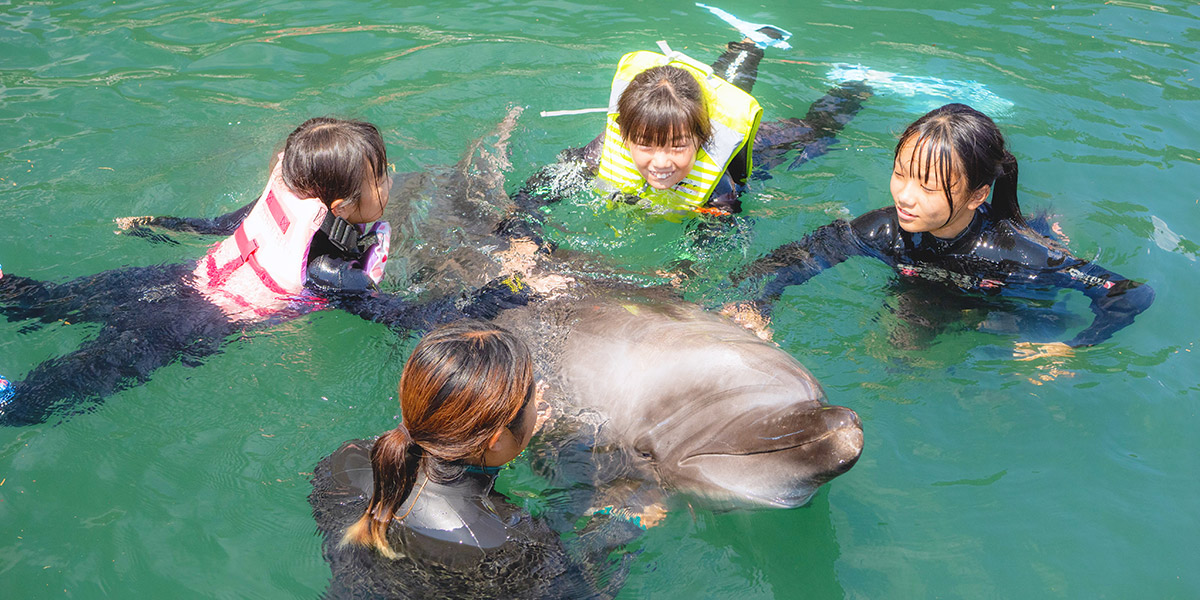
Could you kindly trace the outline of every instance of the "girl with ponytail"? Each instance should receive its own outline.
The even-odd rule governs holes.
[[[350,441],[316,466],[310,499],[334,576],[328,597],[495,598],[604,597],[601,583],[619,585],[619,578],[588,573],[580,558],[593,559],[607,570],[606,553],[632,537],[610,536],[602,544],[585,543],[595,557],[565,551],[561,536],[492,489],[498,470],[526,448],[536,427],[535,384],[531,355],[525,344],[504,329],[480,321],[466,320],[439,327],[421,340],[404,366],[398,389],[402,419],[397,427],[374,440]]]
[[[470,474],[485,474],[489,484],[494,471],[514,458],[528,445],[534,429],[535,409],[530,407],[535,389],[530,355],[524,344],[502,329],[476,321],[461,321],[435,330],[420,342],[403,369],[399,386],[402,420],[398,427],[382,435],[369,453],[374,483],[371,499],[361,518],[348,529],[342,542],[371,547],[389,558],[397,557],[386,536],[392,521],[412,516],[429,484],[452,484]]]
[[[765,334],[768,310],[786,287],[801,284],[821,271],[857,254],[876,257],[892,266],[903,279],[932,281],[938,289],[965,292],[967,298],[994,295],[1043,297],[1046,289],[1064,287],[1079,290],[1092,299],[1093,324],[1065,342],[1040,343],[1018,342],[1016,355],[1025,358],[1048,354],[1067,355],[1073,348],[1098,344],[1129,323],[1153,302],[1153,289],[1071,255],[1064,247],[1032,229],[1023,216],[1017,198],[1017,160],[1007,149],[1002,133],[989,117],[964,104],[947,104],[924,115],[905,129],[896,145],[890,187],[894,205],[869,212],[851,221],[838,220],[759,259],[733,278],[754,282],[756,300],[727,307],[727,314]],[[928,315],[915,319],[935,334],[943,325],[930,326]]]

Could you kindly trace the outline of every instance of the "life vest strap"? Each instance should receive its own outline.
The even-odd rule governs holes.
[[[255,257],[259,246],[257,241],[249,238],[243,227],[239,227],[234,234],[234,239],[240,255],[219,268],[216,268],[215,261],[210,253],[208,266],[211,285],[220,287],[240,267],[244,264],[249,264],[265,287],[276,294],[288,295],[287,291],[281,287]]]
[[[268,191],[265,201],[269,212],[271,216],[280,229],[282,233],[286,234],[290,224],[287,214],[275,196],[274,191]]]

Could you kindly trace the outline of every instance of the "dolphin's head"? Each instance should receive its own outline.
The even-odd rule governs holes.
[[[726,389],[689,404],[689,410],[678,413],[638,438],[634,448],[652,461],[663,483],[724,506],[754,508],[793,508],[807,503],[821,485],[849,470],[858,460],[863,446],[862,425],[856,413],[848,408],[826,404],[821,399],[813,398],[809,387],[787,390],[776,383],[751,387]]]
[[[830,405],[817,379],[787,352],[729,320],[682,301],[623,300],[575,303],[566,344],[551,355],[561,379],[567,413],[576,412],[601,420],[599,444],[614,444],[644,458],[664,488],[682,492],[713,507],[788,508],[804,505],[821,485],[852,468],[863,450],[862,423],[851,409]]]

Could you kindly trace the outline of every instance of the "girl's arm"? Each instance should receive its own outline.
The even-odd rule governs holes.
[[[863,232],[876,233],[888,224],[880,221],[884,213],[873,211],[857,218],[853,223],[841,219],[821,227],[798,241],[783,245],[766,256],[755,261],[732,279],[744,289],[752,290],[753,298],[752,303],[761,315],[769,314],[770,307],[782,294],[787,287],[801,284],[826,269],[842,262],[851,256],[869,254],[870,248],[861,237]],[[868,234],[868,239],[882,237]]]
[[[1133,322],[1135,317],[1151,305],[1155,297],[1155,293],[1151,286],[1128,279],[1092,263],[1082,263],[1063,268],[1051,274],[1053,284],[1081,291],[1091,300],[1091,309],[1095,316],[1092,324],[1066,343],[1070,347],[1091,346],[1107,340],[1112,334]]]
[[[119,227],[130,235],[155,239],[160,235],[149,231],[150,227],[174,231],[212,235],[232,235],[256,203],[257,198],[244,206],[224,215],[216,217],[173,217],[169,216],[157,217],[152,216],[115,218]]]
[[[333,290],[321,289],[317,292],[328,301],[331,307],[343,310],[369,321],[381,323],[395,330],[428,330],[437,325],[466,317],[484,319],[494,318],[502,310],[527,304],[533,297],[533,291],[515,276],[500,280],[495,280],[468,294],[422,302],[407,300],[393,294],[364,290]]]

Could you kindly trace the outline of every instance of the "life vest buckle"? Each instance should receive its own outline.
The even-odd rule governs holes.
[[[336,216],[331,211],[326,213],[320,229],[326,234],[333,245],[341,251],[351,256],[356,257],[360,256],[363,252],[358,226],[350,223],[344,219]]]

